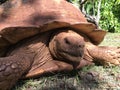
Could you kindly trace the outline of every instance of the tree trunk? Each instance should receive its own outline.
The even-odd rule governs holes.
[[[99,0],[98,3],[97,13],[96,20],[97,25],[99,25],[100,15],[100,10],[101,4],[101,0]]]

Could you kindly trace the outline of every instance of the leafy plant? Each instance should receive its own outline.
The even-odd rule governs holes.
[[[98,13],[100,13],[100,20],[98,19],[99,26],[103,29],[107,30],[109,32],[120,32],[120,0],[108,0],[110,1],[106,0],[85,0],[87,1],[84,5],[84,6],[86,13],[84,14],[87,14],[93,17],[93,18],[95,17],[97,21],[97,17],[94,16],[97,16]],[[86,1],[84,0],[68,0],[68,1],[73,3],[74,4],[78,7],[80,7],[80,2],[82,1]],[[100,10],[100,12],[98,12],[98,6],[101,1]]]
[[[109,2],[105,2],[105,0],[102,1],[101,9],[101,13],[100,26],[105,29],[109,31],[110,32],[120,32],[120,28],[119,30],[120,27],[120,23],[119,20],[120,16],[119,3],[115,3],[117,2],[114,0],[110,0]]]

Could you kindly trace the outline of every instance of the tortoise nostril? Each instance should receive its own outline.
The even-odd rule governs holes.
[[[68,38],[64,38],[64,40],[66,44],[70,44],[70,40]]]
[[[79,39],[68,37],[70,38],[67,37],[65,38],[64,39],[65,44],[70,46],[73,47],[80,48],[84,48],[85,46],[83,41],[81,40],[77,40]]]
[[[81,46],[79,43],[78,47],[80,48],[84,48],[86,46],[82,44]]]
[[[77,46],[81,48],[81,45],[79,45]]]

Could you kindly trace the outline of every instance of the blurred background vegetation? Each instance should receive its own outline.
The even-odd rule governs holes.
[[[110,32],[120,32],[120,0],[66,0],[72,3],[77,7],[84,13],[87,18],[90,18],[87,20],[91,19],[101,28],[106,30]]]

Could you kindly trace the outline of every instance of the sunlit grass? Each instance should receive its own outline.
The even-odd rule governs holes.
[[[104,40],[101,44],[101,45],[110,46],[119,46],[120,48],[120,33],[107,33],[107,35],[106,35]]]

